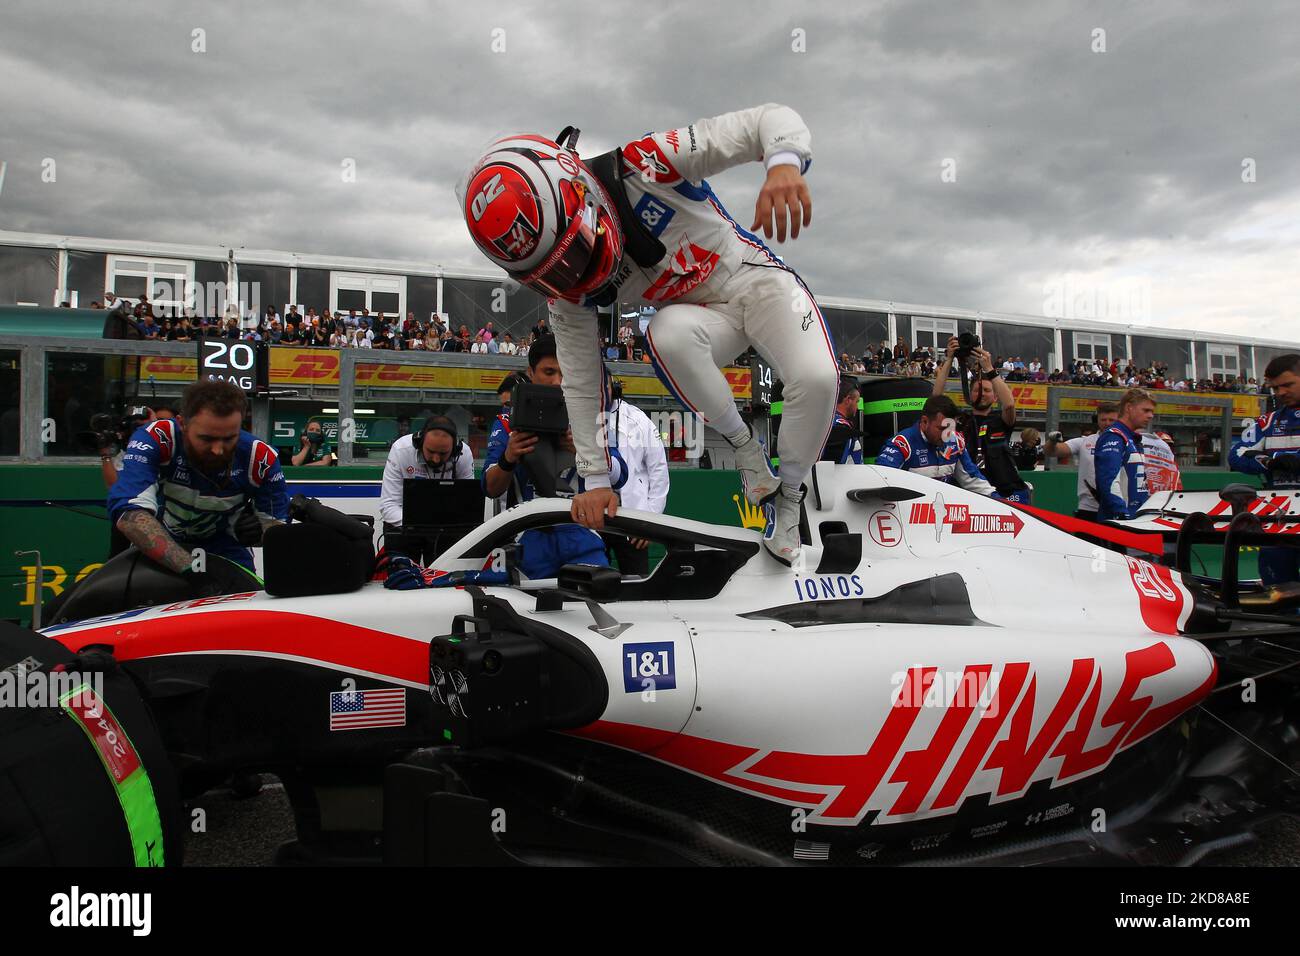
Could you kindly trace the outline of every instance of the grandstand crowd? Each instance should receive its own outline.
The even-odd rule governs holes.
[[[1108,360],[1078,360],[1067,369],[1056,368],[1049,373],[1039,357],[1035,356],[1027,363],[1019,356],[994,356],[993,363],[1007,382],[1152,389],[1159,390],[1259,394],[1260,388],[1255,378],[1216,374],[1209,378],[1194,378],[1171,375],[1167,364],[1161,362],[1141,363],[1120,358]],[[857,358],[841,352],[839,362],[842,373],[933,378],[938,365],[933,350],[927,346],[911,347],[900,337],[894,346],[882,341],[877,349],[869,349]]]
[[[297,305],[290,306],[283,317],[270,305],[261,315],[253,314],[242,320],[236,317],[200,318],[188,310],[173,319],[144,296],[133,306],[121,299],[92,303],[91,308],[119,310],[141,340],[188,342],[204,337],[313,348],[345,348],[527,356],[534,342],[550,333],[544,316],[518,340],[508,331],[499,330],[490,319],[471,333],[471,326],[435,313],[423,320],[408,311],[405,320],[382,312],[371,313],[368,308],[332,312],[312,307],[299,314]],[[607,360],[649,362],[642,338],[629,319],[624,319],[614,341],[604,339],[602,343]]]

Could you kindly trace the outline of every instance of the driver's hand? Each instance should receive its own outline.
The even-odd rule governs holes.
[[[613,518],[617,513],[619,501],[617,494],[610,488],[597,488],[575,495],[572,501],[571,514],[572,520],[585,527],[597,530],[603,529],[606,516]]]
[[[959,340],[957,336],[953,336],[949,338],[946,347],[946,357],[950,362],[953,358],[959,346]]]
[[[751,232],[761,226],[765,236],[770,240],[773,235],[773,217],[775,213],[775,232],[778,242],[785,242],[787,230],[787,213],[789,217],[791,239],[797,239],[800,233],[800,227],[810,225],[812,217],[812,201],[806,182],[798,167],[786,164],[771,167],[757,200],[754,221],[750,228]]]
[[[573,441],[571,429],[567,427],[565,432],[561,438],[559,443],[561,448],[565,451],[571,454],[576,454],[576,448]]]
[[[630,537],[628,540],[634,549],[639,550],[643,550],[647,549],[650,543],[647,539],[634,537]]]
[[[531,453],[537,445],[538,439],[536,434],[520,431],[516,431],[511,434],[503,455],[511,464],[518,463],[521,458]]]

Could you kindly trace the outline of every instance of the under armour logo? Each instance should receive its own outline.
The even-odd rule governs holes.
[[[802,323],[802,331],[807,332],[812,323],[812,319],[813,313],[811,309],[803,316]]]

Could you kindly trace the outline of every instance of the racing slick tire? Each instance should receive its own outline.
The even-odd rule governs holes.
[[[183,851],[183,813],[176,778],[152,715],[134,683],[109,654],[89,652],[77,656],[53,640],[16,625],[0,622],[0,867],[42,865],[65,866],[147,866],[180,865]]]

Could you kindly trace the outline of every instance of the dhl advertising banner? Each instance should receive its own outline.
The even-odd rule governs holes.
[[[357,365],[356,385],[365,387],[494,392],[511,369],[502,368],[366,362]],[[333,350],[289,347],[271,347],[269,379],[271,385],[339,385],[340,354]],[[188,357],[148,356],[141,360],[141,379],[146,380],[152,376],[158,382],[190,383],[197,378],[197,359]],[[669,392],[647,367],[645,375],[626,375],[622,378],[627,396],[667,396]],[[750,372],[749,368],[729,367],[723,370],[735,398],[744,400],[750,397]]]
[[[1196,393],[1177,393],[1164,390],[1156,390],[1158,414],[1211,418],[1216,419],[1221,415],[1221,407],[1200,402]],[[1048,385],[1039,383],[1007,383],[1020,411],[1045,413],[1048,406]],[[1263,404],[1259,395],[1215,393],[1215,397],[1232,397],[1234,418],[1255,418],[1262,414]],[[1060,411],[1091,415],[1102,401],[1117,401],[1123,390],[1115,387],[1113,397],[1100,398],[1064,397],[1060,403]],[[960,385],[950,382],[946,391],[951,392],[959,407],[966,406],[960,392]]]
[[[1221,406],[1199,402],[1195,394],[1181,394],[1156,391],[1157,401],[1156,414],[1213,419],[1218,419],[1222,414]],[[1232,397],[1232,413],[1235,418],[1257,418],[1261,413],[1262,403],[1258,395],[1223,393],[1222,397]],[[1101,401],[1117,401],[1122,392],[1116,389],[1116,397],[1112,399],[1082,398],[1071,397],[1063,398],[1060,403],[1060,411],[1092,414]]]

